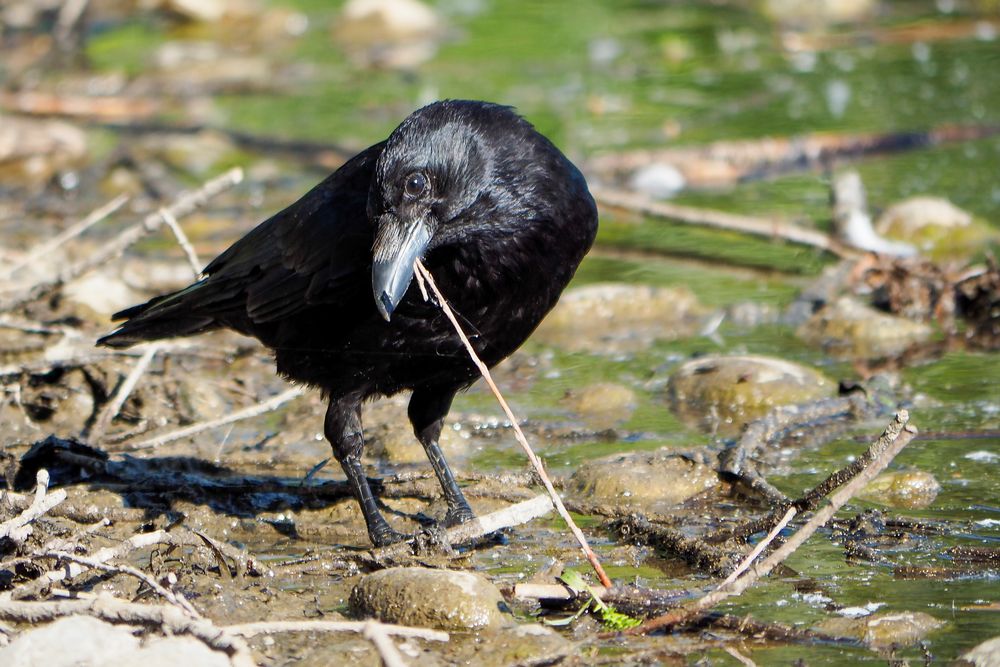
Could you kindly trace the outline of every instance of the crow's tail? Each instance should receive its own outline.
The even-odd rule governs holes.
[[[205,283],[201,281],[178,292],[157,297],[144,304],[136,305],[112,315],[114,321],[125,320],[118,329],[98,339],[97,344],[110,347],[127,347],[142,342],[174,337],[194,335],[220,326],[213,317],[191,311],[189,296]]]

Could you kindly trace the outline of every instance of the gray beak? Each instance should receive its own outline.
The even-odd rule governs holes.
[[[403,223],[390,215],[383,215],[379,221],[379,230],[376,236],[373,251],[372,279],[373,291],[377,309],[387,322],[406,292],[414,275],[414,263],[424,252],[431,238],[431,231],[422,219]]]

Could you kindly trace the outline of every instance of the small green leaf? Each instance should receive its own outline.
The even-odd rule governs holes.
[[[559,578],[563,583],[576,593],[580,593],[585,591],[589,591],[589,587],[580,573],[572,570],[565,570]]]

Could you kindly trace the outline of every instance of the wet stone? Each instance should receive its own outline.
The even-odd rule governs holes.
[[[911,345],[928,341],[933,333],[932,327],[926,324],[882,313],[849,297],[843,297],[819,310],[798,329],[797,335],[810,344],[839,355],[851,357],[872,359],[899,355]]]
[[[872,647],[887,647],[893,645],[911,645],[919,641],[931,632],[944,626],[945,622],[937,619],[923,612],[884,612],[861,618],[832,618],[821,622],[812,629],[826,634],[857,639]]]
[[[637,452],[615,455],[587,462],[572,475],[570,485],[572,492],[582,499],[628,506],[653,511],[679,504],[715,486],[719,482],[716,473],[709,467],[665,450],[653,452]]]
[[[875,478],[858,494],[859,498],[894,508],[917,509],[926,508],[933,503],[941,489],[941,485],[931,473],[914,470],[912,471],[896,471],[884,473]]]
[[[637,399],[634,391],[623,385],[612,383],[596,383],[568,391],[562,401],[563,405],[570,409],[589,425],[598,429],[610,428],[629,420],[636,407]]]
[[[1000,636],[987,640],[961,655],[960,659],[966,663],[972,664],[976,667],[995,667],[1000,664]]]
[[[916,246],[924,254],[935,260],[956,259],[967,259],[979,253],[991,241],[996,242],[1000,237],[994,229],[975,220],[972,215],[942,197],[918,196],[906,199],[891,206],[881,215],[876,223],[876,230],[887,237],[903,240]]]
[[[350,607],[359,615],[376,617],[386,622],[448,630],[474,630],[499,626],[504,618],[501,610],[502,598],[498,589],[484,577],[468,572],[430,569],[418,567],[402,567],[383,570],[365,576],[353,590],[350,599]]]
[[[813,369],[784,360],[760,356],[747,355],[710,357],[695,359],[681,365],[670,378],[667,390],[672,411],[689,426],[723,434],[735,434],[747,423],[763,416],[777,406],[802,403],[833,396],[837,390],[836,383]]]
[[[152,638],[143,643],[133,635],[130,627],[113,625],[87,616],[71,616],[20,634],[5,648],[0,649],[0,664],[10,667],[33,667],[40,664],[49,667],[99,667],[105,665],[141,665],[152,667],[183,664],[189,667],[228,667],[230,662],[224,653],[214,651],[201,642],[191,637]]]
[[[576,288],[566,292],[533,336],[534,340],[575,352],[587,352],[597,354],[618,354],[640,350],[657,340],[672,340],[696,334],[701,328],[707,310],[687,288],[681,287],[672,288],[614,283],[603,283]]]
[[[427,456],[423,447],[417,439],[409,422],[378,423],[366,431],[366,454],[373,456],[393,464],[419,464],[427,462]],[[468,431],[457,431],[446,423],[438,440],[448,462],[458,461],[469,452]]]

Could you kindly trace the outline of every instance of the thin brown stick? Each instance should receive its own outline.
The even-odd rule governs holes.
[[[116,546],[103,548],[93,553],[89,558],[90,562],[103,563],[116,558],[122,558],[139,549],[163,543],[170,544],[174,542],[166,531],[161,530],[135,535],[121,542]],[[92,565],[76,562],[68,562],[65,567],[49,570],[30,582],[17,587],[13,592],[13,598],[22,599],[37,595],[52,583],[73,578],[85,572]]]
[[[0,273],[0,280],[8,280],[18,271],[57,249],[68,241],[79,236],[88,229],[116,212],[129,200],[129,195],[121,194],[102,206],[89,213],[86,217],[70,226],[50,239],[34,247],[21,259]]]
[[[31,505],[17,516],[0,524],[0,538],[9,538],[17,543],[23,542],[31,533],[31,528],[29,524],[66,499],[66,491],[61,488],[50,494],[47,493],[49,478],[48,472],[44,469],[39,469],[36,475],[36,488],[34,498]]]
[[[223,626],[225,631],[245,637],[250,637],[260,634],[268,634],[290,632],[345,632],[362,633],[368,624],[374,622],[379,623],[386,634],[399,637],[421,639],[429,641],[449,641],[449,634],[446,632],[424,628],[382,623],[375,621],[336,621],[314,620],[296,620],[292,621],[265,621]]]
[[[94,442],[100,441],[113,420],[119,413],[122,407],[151,363],[153,358],[162,349],[159,344],[154,343],[148,346],[141,357],[137,360],[129,374],[119,387],[112,399],[101,412],[90,433],[90,440]]]
[[[917,433],[916,429],[907,425],[909,417],[907,410],[901,410],[868,451],[876,453],[870,458],[870,464],[834,493],[829,499],[827,505],[818,511],[780,547],[758,564],[732,582],[717,588],[694,601],[628,630],[624,634],[643,634],[683,622],[714,606],[727,598],[739,595],[785,560],[817,530],[833,517],[835,513],[870,481],[881,472]]]
[[[90,568],[112,573],[123,574],[134,577],[144,583],[168,602],[180,608],[194,617],[198,618],[202,616],[182,594],[170,590],[163,586],[152,577],[144,572],[134,567],[122,564],[116,565],[59,550],[51,550],[42,552],[41,556],[72,562]]]
[[[631,192],[605,189],[591,190],[595,200],[602,205],[636,212],[645,215],[687,224],[711,227],[769,238],[777,238],[802,245],[818,248],[842,257],[854,257],[858,253],[847,248],[825,233],[778,221],[657,201]]]
[[[488,368],[478,356],[450,307],[438,288],[432,276],[419,259],[414,262],[415,274],[428,285],[433,292],[439,305],[452,324],[458,335],[481,374],[495,396],[514,430],[515,436],[544,485],[558,512],[567,524],[594,570],[603,586],[610,588],[612,584],[581,530],[577,527],[544,469],[541,460],[536,456],[523,433],[515,416],[494,382]]]
[[[0,620],[33,624],[51,621],[62,617],[80,614],[92,616],[111,623],[151,626],[169,635],[188,634],[200,640],[210,647],[228,654],[234,667],[256,667],[251,650],[243,638],[216,625],[206,618],[195,618],[174,606],[131,603],[103,593],[93,598],[35,602],[0,599]]]
[[[203,266],[187,236],[177,219],[169,210],[164,208],[159,211],[165,223],[174,235],[179,245],[183,251],[196,279],[201,278],[201,270]]]
[[[31,302],[41,299],[57,290],[67,283],[95,268],[100,266],[117,257],[136,242],[155,231],[165,222],[161,210],[149,215],[142,221],[126,228],[118,236],[102,246],[87,258],[69,267],[50,280],[38,283],[0,303],[0,312],[9,311]],[[175,217],[180,217],[193,211],[203,205],[213,197],[242,181],[244,172],[239,168],[235,168],[207,182],[199,188],[193,191],[183,193],[172,203],[164,209]]]
[[[127,443],[126,447],[131,450],[149,449],[214,428],[267,413],[304,394],[305,390],[300,387],[294,387],[267,400],[217,419],[199,423],[144,440],[137,443]]]

